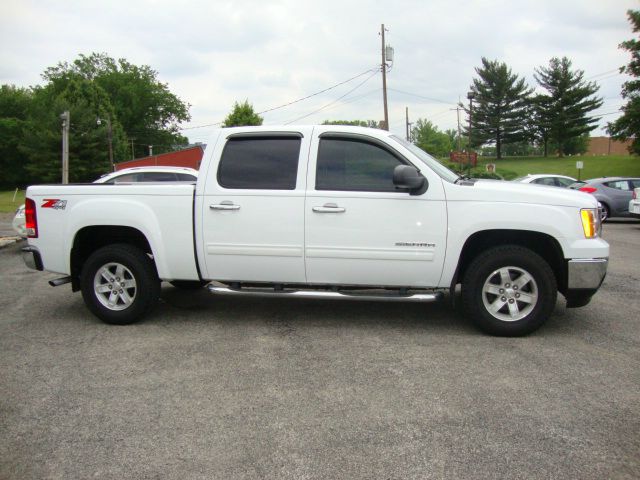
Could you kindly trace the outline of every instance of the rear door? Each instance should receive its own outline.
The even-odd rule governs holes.
[[[205,175],[205,186],[198,211],[201,217],[200,254],[204,259],[204,277],[215,280],[236,281],[294,282],[301,283],[305,281],[304,254],[304,202],[306,167],[310,134],[308,130],[243,132],[237,133],[223,130],[214,150],[209,166],[200,176]]]

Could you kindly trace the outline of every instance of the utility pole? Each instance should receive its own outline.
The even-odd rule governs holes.
[[[409,141],[410,141],[410,126],[408,112],[408,107],[406,107],[406,140]]]
[[[60,116],[62,123],[62,184],[69,184],[69,140],[70,118],[70,111],[64,111]]]
[[[460,114],[460,107],[458,106],[454,109],[450,109],[451,111],[455,110],[457,113],[457,150],[461,152],[461,135]]]
[[[149,155],[150,157],[153,156],[153,145],[149,145],[148,147],[149,151]]]
[[[388,107],[387,102],[387,96],[386,73],[386,67],[385,42],[385,28],[383,23],[381,26],[381,56],[382,60],[381,67],[382,71],[383,89],[384,120],[384,129],[388,131],[389,129]]]
[[[110,167],[111,172],[115,171],[115,168],[113,156],[113,134],[111,122],[109,114],[106,119],[107,132],[108,148]],[[102,119],[98,117],[96,121],[97,125],[100,126],[102,122]]]
[[[469,142],[468,149],[468,156],[469,162],[468,169],[470,169],[471,159],[472,124],[473,101],[475,96],[474,92],[470,92],[466,95],[469,100],[469,123],[468,144]]]
[[[133,160],[135,159],[134,144],[135,137],[131,137],[131,156],[132,154],[131,159]]]

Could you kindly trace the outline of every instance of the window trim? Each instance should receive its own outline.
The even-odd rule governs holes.
[[[216,180],[220,187],[227,190],[249,190],[272,191],[293,191],[297,189],[299,169],[300,169],[300,154],[302,151],[302,143],[303,135],[295,132],[241,132],[243,133],[232,134],[227,136],[225,144],[220,155],[220,160],[217,165]],[[238,187],[228,186],[223,183],[221,177],[221,167],[223,163],[225,151],[232,140],[245,140],[267,139],[271,140],[280,139],[299,139],[299,147],[296,162],[296,167],[293,188],[276,188],[244,187]]]
[[[365,190],[357,188],[331,188],[324,189],[318,188],[318,172],[320,148],[322,140],[340,140],[373,145],[383,150],[398,160],[400,165],[406,165],[418,168],[399,152],[392,148],[386,143],[376,138],[356,133],[330,132],[324,132],[318,136],[318,148],[316,158],[314,191],[321,192],[329,192],[333,191],[340,192],[384,193],[403,194],[408,194],[407,190],[398,188],[391,190]]]

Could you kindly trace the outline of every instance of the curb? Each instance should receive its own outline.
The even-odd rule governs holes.
[[[9,245],[19,242],[22,238],[23,237],[16,236],[13,236],[9,237],[0,237],[0,249]]]

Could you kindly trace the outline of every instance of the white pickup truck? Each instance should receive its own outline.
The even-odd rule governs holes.
[[[213,294],[424,302],[438,300],[461,283],[463,307],[479,328],[494,335],[517,336],[536,330],[552,313],[559,290],[572,308],[586,305],[605,278],[610,246],[601,238],[597,202],[591,195],[557,188],[486,180],[475,181],[459,177],[417,147],[385,131],[352,127],[328,126],[244,127],[217,130],[208,144],[196,184],[69,185],[33,186],[27,189],[26,222],[29,240],[24,252],[25,262],[32,268],[64,274],[51,285],[71,283],[73,291],[81,290],[86,306],[106,323],[125,324],[138,320],[158,302],[162,280],[181,288],[208,287]]]

